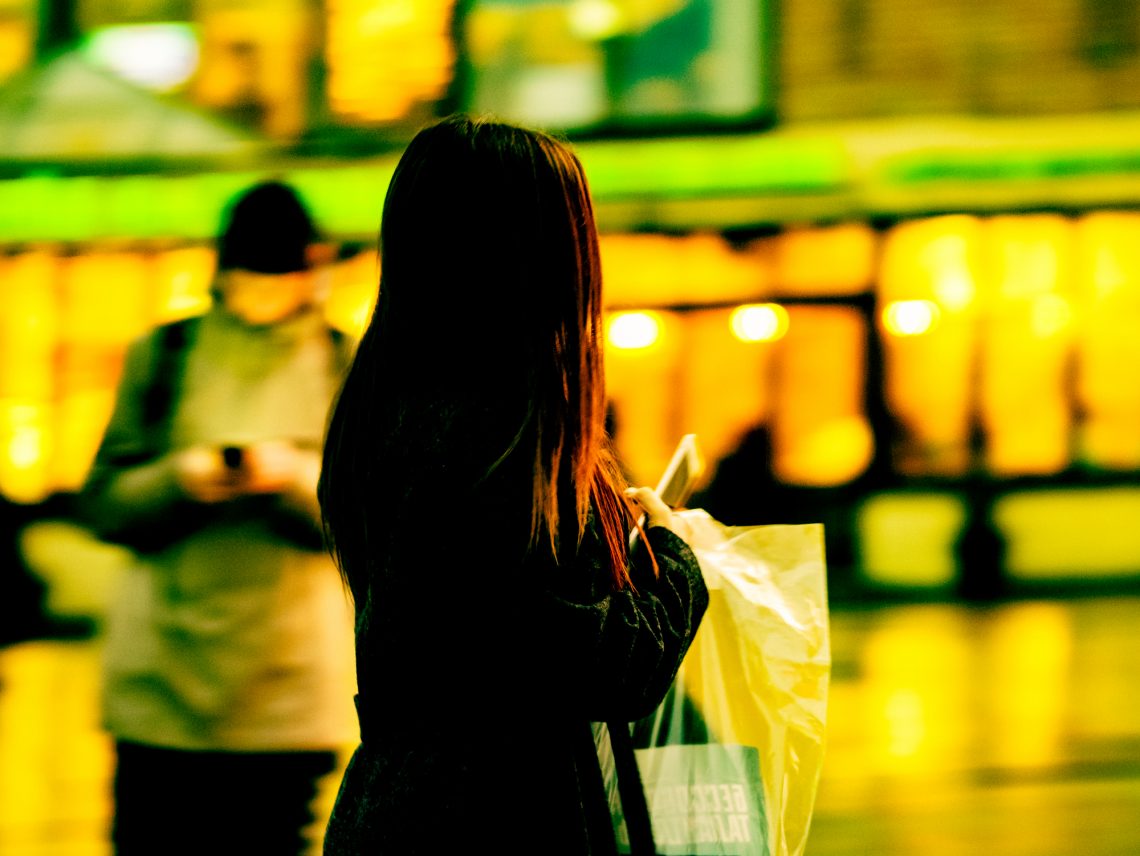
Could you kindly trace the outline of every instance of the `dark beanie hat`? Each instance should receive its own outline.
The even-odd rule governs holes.
[[[256,185],[239,195],[229,208],[218,244],[218,266],[219,270],[238,269],[271,274],[288,273],[306,269],[308,265],[306,250],[317,237],[317,231],[307,210],[294,190],[281,182],[270,181]]]

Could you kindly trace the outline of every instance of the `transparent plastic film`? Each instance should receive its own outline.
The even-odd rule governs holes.
[[[685,521],[710,594],[710,605],[670,692],[654,714],[634,725],[633,734],[658,854],[670,856],[803,856],[822,765],[831,660],[822,526],[818,524],[733,527],[722,525],[701,509],[676,512]],[[615,814],[620,841],[624,837],[619,810]]]

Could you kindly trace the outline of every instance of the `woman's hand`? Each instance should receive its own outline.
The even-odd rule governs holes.
[[[684,540],[688,540],[689,534],[688,527],[684,520],[674,514],[672,510],[651,487],[628,487],[625,492],[625,496],[637,502],[645,512],[647,527],[662,526],[673,532]]]

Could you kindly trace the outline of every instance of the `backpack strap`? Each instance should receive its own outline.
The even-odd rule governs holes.
[[[329,325],[328,330],[331,343],[333,347],[334,363],[339,377],[343,378],[353,362],[356,343],[354,339],[339,328]]]
[[[158,327],[155,333],[154,351],[146,388],[142,396],[142,425],[158,444],[164,445],[168,442],[174,406],[181,396],[187,359],[195,341],[202,321],[202,316],[193,316]],[[353,360],[354,340],[336,327],[329,326],[328,331],[333,350],[334,366],[342,378]]]
[[[181,394],[187,358],[200,326],[202,318],[195,316],[162,326],[155,331],[154,353],[146,388],[142,396],[142,425],[158,444],[165,445],[168,441],[173,415],[173,406]]]

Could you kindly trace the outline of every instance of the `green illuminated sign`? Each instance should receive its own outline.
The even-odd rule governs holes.
[[[209,239],[216,233],[224,204],[245,186],[273,174],[295,185],[312,207],[315,217],[330,235],[373,235],[378,229],[384,194],[397,160],[393,157],[366,163],[320,166],[297,165],[276,171],[215,172],[192,175],[161,175],[68,177],[44,175],[0,181],[0,241],[12,242],[44,240],[81,241],[120,238]],[[677,199],[820,192],[838,189],[847,179],[846,157],[838,140],[791,141],[787,139],[735,137],[726,139],[658,140],[596,143],[577,146],[598,202],[634,198]]]
[[[1066,150],[1044,151],[942,151],[911,153],[890,158],[883,166],[882,173],[886,181],[904,184],[918,184],[942,181],[988,182],[999,181],[1029,181],[1133,174],[1140,173],[1140,150],[1135,149],[1078,151]]]

